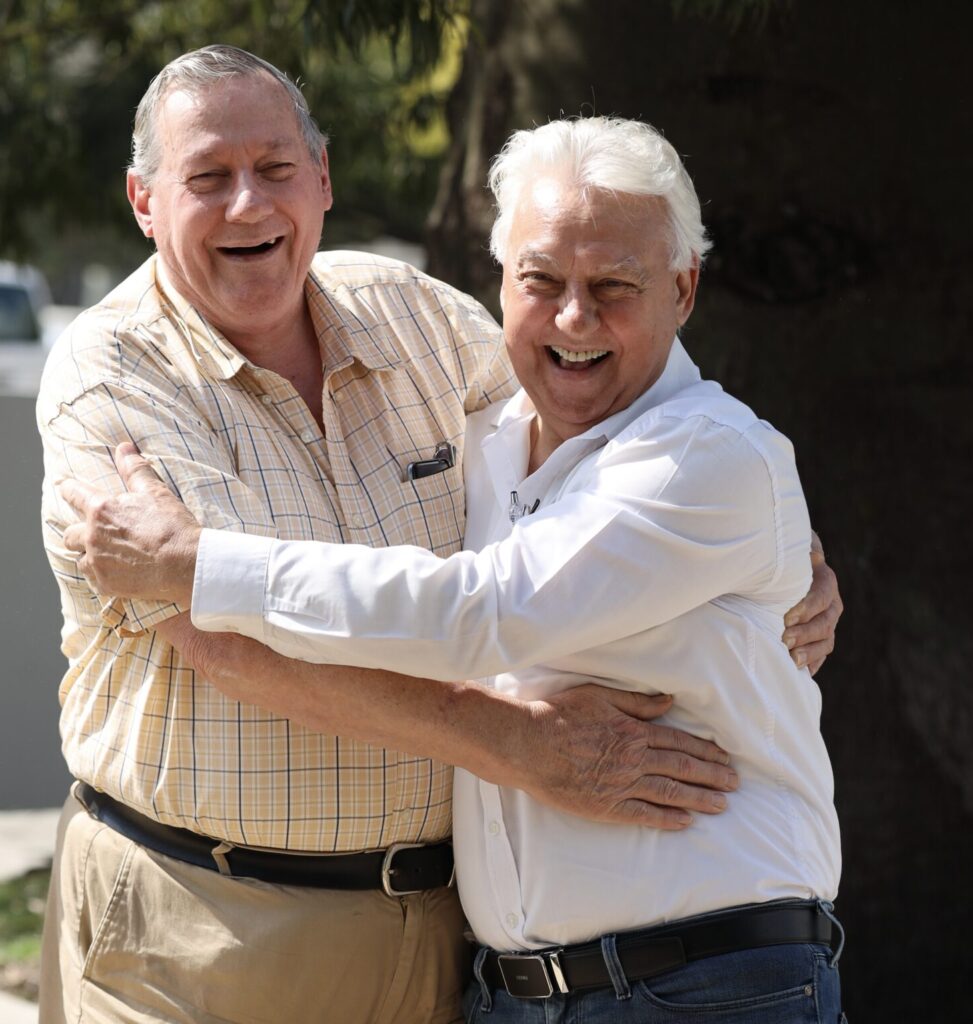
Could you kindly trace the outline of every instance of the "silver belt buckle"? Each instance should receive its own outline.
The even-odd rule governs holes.
[[[394,843],[387,848],[381,865],[381,886],[386,895],[392,898],[397,898],[417,893],[422,890],[398,890],[393,888],[391,877],[393,871],[392,860],[399,851],[406,849],[419,848],[427,844],[421,843]]]
[[[569,992],[560,963],[559,953],[555,952],[540,954],[497,954],[497,961],[507,993],[517,998],[544,999],[551,997],[555,990],[563,994]]]

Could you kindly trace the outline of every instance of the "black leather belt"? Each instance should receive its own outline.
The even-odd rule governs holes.
[[[167,856],[227,875],[252,878],[272,883],[330,889],[357,890],[381,889],[395,897],[451,885],[453,878],[453,857],[451,841],[428,845],[399,843],[384,850],[359,853],[326,855],[257,849],[235,846],[183,829],[162,824],[130,808],[84,782],[77,782],[74,794],[93,817],[136,843]]]
[[[653,977],[698,959],[747,949],[791,943],[831,944],[831,920],[813,904],[785,902],[736,908],[698,918],[633,932],[619,933],[616,939],[616,950],[626,977],[631,981]],[[546,998],[555,993],[610,987],[612,983],[599,941],[524,954],[499,953],[490,949],[482,965],[483,980],[491,990],[502,989],[519,998]]]

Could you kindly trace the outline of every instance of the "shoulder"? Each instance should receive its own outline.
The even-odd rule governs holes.
[[[374,254],[351,251],[318,252],[312,264],[312,274],[319,279],[324,287],[347,302],[356,302],[373,309],[394,312],[406,307],[416,311],[463,316],[478,324],[489,333],[499,332],[499,327],[483,306],[467,294],[405,262]]]
[[[172,357],[165,352],[168,315],[156,286],[150,259],[101,301],[83,312],[68,326],[54,344],[47,359],[39,390],[37,408],[39,422],[49,422],[66,406],[107,383],[133,391],[147,388],[169,393],[173,387]]]
[[[690,385],[633,420],[610,444],[609,448],[630,449],[643,457],[648,449],[669,449],[672,455],[686,456],[703,451],[710,451],[735,463],[750,462],[772,472],[794,465],[794,449],[788,438],[756,414],[749,406],[727,393],[715,381],[703,380]]]

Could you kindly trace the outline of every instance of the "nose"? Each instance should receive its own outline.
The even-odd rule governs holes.
[[[586,288],[575,286],[564,289],[561,298],[560,307],[555,318],[556,327],[567,337],[583,338],[593,332],[598,327],[598,317],[597,304]]]
[[[241,174],[235,180],[233,189],[228,201],[226,212],[226,219],[231,222],[242,223],[256,223],[273,213],[273,204],[263,190],[259,182],[253,175]]]

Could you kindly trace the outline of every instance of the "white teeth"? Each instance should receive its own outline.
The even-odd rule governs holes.
[[[550,346],[552,351],[561,359],[568,362],[582,362],[597,359],[608,354],[607,350],[572,351],[555,346]]]

